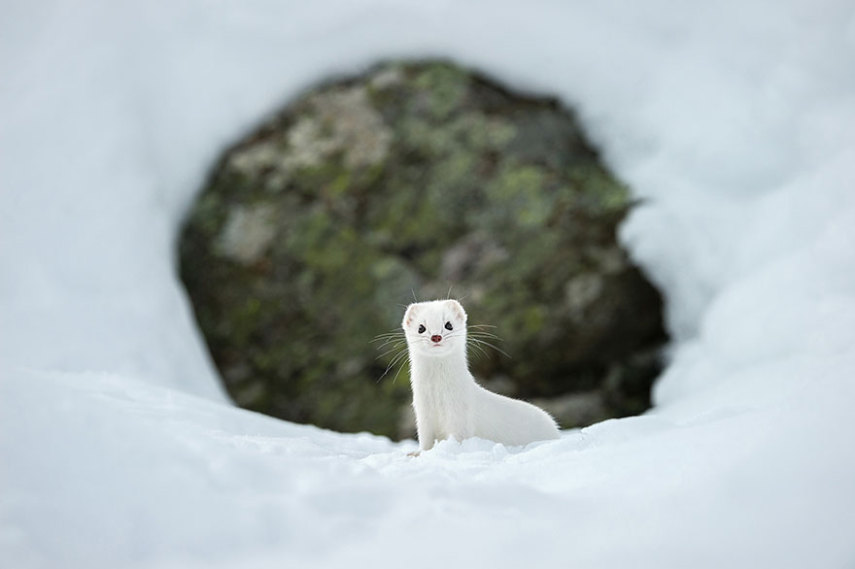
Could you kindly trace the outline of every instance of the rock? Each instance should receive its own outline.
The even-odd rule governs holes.
[[[452,295],[463,300],[473,325],[486,324],[494,328],[472,328],[471,361],[476,377],[514,396],[572,400],[566,425],[644,410],[649,404],[649,385],[659,371],[658,348],[665,340],[659,295],[616,242],[616,227],[631,206],[626,187],[607,171],[571,112],[551,99],[516,95],[480,75],[446,62],[384,64],[362,76],[321,87],[294,102],[224,154],[187,218],[180,240],[181,273],[212,355],[230,393],[240,405],[291,420],[347,431],[367,430],[398,437],[410,396],[401,337],[372,344],[378,334],[397,331],[406,302]]]

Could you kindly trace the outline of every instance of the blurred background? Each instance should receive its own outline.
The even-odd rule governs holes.
[[[460,298],[480,339],[470,341],[471,371],[492,391],[535,400],[554,415],[564,428],[584,426],[608,418],[640,413],[650,406],[650,385],[661,369],[659,350],[665,341],[661,297],[617,241],[617,227],[632,207],[631,192],[604,164],[571,110],[553,98],[514,93],[484,75],[446,60],[385,62],[359,75],[327,81],[309,90],[232,145],[217,162],[189,214],[180,239],[181,273],[206,342],[231,397],[242,406],[289,420],[344,431],[369,431],[399,439],[414,436],[404,338],[379,335],[398,330],[405,305],[415,299]]]

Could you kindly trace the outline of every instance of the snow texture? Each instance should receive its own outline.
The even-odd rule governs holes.
[[[5,1],[0,34],[0,557],[3,567],[571,567],[852,567],[855,563],[855,380],[855,7],[850,0],[529,2],[361,0],[207,2],[203,1]],[[668,368],[655,387],[656,410],[640,417],[607,421],[548,442],[513,449],[483,441],[446,442],[414,459],[415,442],[395,443],[369,435],[343,435],[269,419],[230,406],[214,375],[176,275],[174,243],[180,218],[219,151],[281,104],[329,75],[357,72],[383,58],[449,55],[523,91],[552,94],[573,105],[610,163],[644,203],[622,226],[622,239],[667,295],[667,320],[674,339]]]

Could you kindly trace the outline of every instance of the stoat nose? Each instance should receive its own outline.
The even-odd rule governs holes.
[[[438,343],[442,340],[442,336],[440,335],[432,335],[431,337],[431,341],[435,342],[433,343]]]

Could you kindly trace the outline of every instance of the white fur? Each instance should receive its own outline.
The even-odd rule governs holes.
[[[456,300],[440,300],[412,304],[408,307],[402,324],[408,344],[414,407],[420,448],[424,450],[431,449],[436,441],[451,438],[461,441],[473,436],[513,446],[523,445],[535,441],[559,438],[558,426],[550,415],[532,404],[493,393],[478,385],[469,371],[466,356],[466,312]],[[439,342],[432,341],[431,336],[443,336]],[[445,329],[446,322],[451,322],[453,330]],[[419,326],[424,326],[426,331],[419,333]]]

